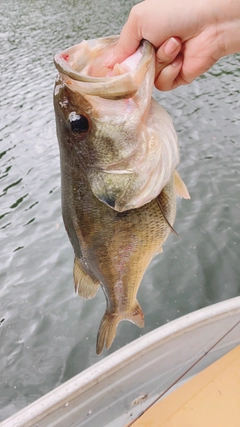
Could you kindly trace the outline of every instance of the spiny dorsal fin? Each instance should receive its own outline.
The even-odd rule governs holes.
[[[73,274],[74,278],[75,292],[78,292],[79,296],[86,299],[90,299],[94,297],[96,294],[100,283],[99,283],[96,278],[95,280],[91,277],[84,271],[80,261],[75,255],[74,261],[74,265]]]

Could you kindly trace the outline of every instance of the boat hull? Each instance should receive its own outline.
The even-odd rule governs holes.
[[[76,427],[120,427],[127,426],[159,396],[165,396],[191,377],[199,372],[240,344],[240,296],[229,300],[209,306],[184,316],[156,329],[122,348],[71,379],[6,420],[0,423],[0,427],[28,427],[32,426],[45,427],[55,426],[62,427],[71,426]]]

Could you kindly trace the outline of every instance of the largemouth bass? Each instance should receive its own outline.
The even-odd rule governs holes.
[[[88,299],[94,297],[100,284],[106,297],[107,307],[99,328],[96,351],[99,355],[105,346],[110,347],[116,334],[117,326],[121,320],[129,320],[140,327],[144,327],[144,315],[136,298],[137,292],[145,270],[154,256],[159,253],[173,226],[176,210],[176,194],[189,199],[186,187],[175,169],[179,161],[177,137],[170,117],[166,111],[155,102],[151,96],[154,81],[155,53],[151,43],[144,41],[136,53],[122,63],[115,66],[111,73],[104,65],[105,60],[118,39],[114,37],[85,41],[56,55],[54,60],[59,73],[55,86],[54,101],[58,137],[60,152],[62,187],[62,210],[64,223],[75,253],[74,268],[74,277],[75,289],[81,297]]]

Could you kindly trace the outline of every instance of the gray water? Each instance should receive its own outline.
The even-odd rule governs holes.
[[[170,236],[164,247],[164,252],[153,260],[144,277],[137,297],[145,313],[145,327],[142,331],[129,322],[121,322],[113,347],[98,358],[95,353],[96,336],[100,320],[105,310],[105,300],[101,290],[91,302],[82,300],[74,294],[72,274],[73,252],[65,232],[61,217],[59,156],[52,102],[52,91],[56,73],[51,59],[55,53],[84,39],[105,36],[119,32],[134,1],[80,0],[59,1],[1,0],[1,47],[0,51],[1,73],[0,176],[0,229],[1,241],[0,266],[0,420],[4,419],[118,348],[161,325],[180,316],[213,303],[239,295],[240,291],[240,179],[239,175],[240,157],[240,96],[239,55],[222,59],[212,70],[189,86],[180,88],[170,93],[155,93],[156,100],[171,114],[178,134],[181,153],[180,172],[189,189],[191,201],[179,200],[175,227],[180,237]]]

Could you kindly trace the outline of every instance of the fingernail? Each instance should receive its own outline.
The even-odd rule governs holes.
[[[111,63],[112,65],[113,58],[114,56],[113,51],[108,57],[107,55],[107,59],[106,57],[103,63],[103,66],[108,68],[112,68]]]
[[[106,58],[103,63],[104,67],[111,69],[112,69],[117,62],[119,62],[118,59],[118,57],[117,52],[113,51],[115,52],[110,53]]]
[[[168,55],[172,55],[177,49],[180,44],[178,40],[177,40],[173,37],[171,37],[168,41],[164,49],[165,54]]]
[[[174,67],[178,67],[182,61],[182,56],[183,55],[179,54],[172,63],[171,65]]]

